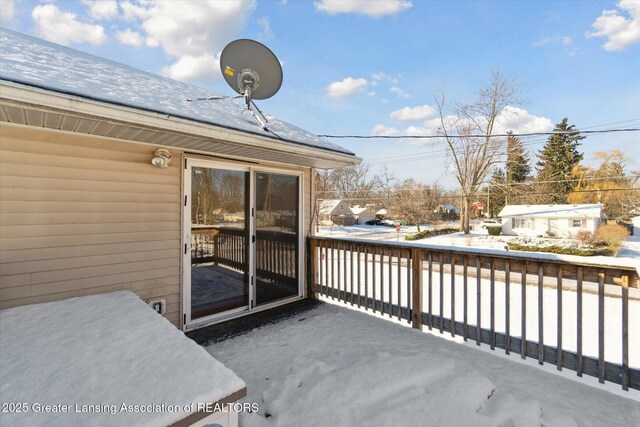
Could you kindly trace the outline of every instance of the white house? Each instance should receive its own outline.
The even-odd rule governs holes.
[[[320,225],[353,225],[355,222],[355,218],[353,212],[348,203],[347,203],[340,199],[320,199],[317,201],[318,211],[318,221]]]
[[[367,207],[355,206],[351,208],[357,224],[364,224],[368,221],[376,218],[376,213]]]
[[[595,232],[602,220],[602,204],[579,204],[577,205],[506,205],[498,215],[502,220],[502,226],[503,234],[508,235],[539,236],[549,236],[568,237],[574,235],[581,230]]]
[[[633,235],[636,236],[640,236],[640,215],[632,218],[633,230]]]

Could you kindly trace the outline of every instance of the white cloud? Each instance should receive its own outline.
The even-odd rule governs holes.
[[[616,6],[621,10],[604,10],[601,15],[592,23],[592,27],[595,31],[587,34],[587,37],[604,37],[608,38],[603,47],[606,51],[621,51],[633,44],[640,43],[640,2],[636,0],[621,0]],[[629,14],[629,18],[623,16],[625,12]]]
[[[82,4],[83,3],[89,7],[89,16],[97,20],[102,20],[116,18],[118,15],[118,5],[116,0],[82,0]]]
[[[366,85],[367,87],[368,81],[363,78],[356,78],[348,77],[340,81],[331,83],[327,88],[329,96],[333,98],[340,98],[364,92]]]
[[[88,43],[94,46],[102,45],[107,39],[103,26],[98,25],[82,23],[76,20],[76,15],[72,13],[62,11],[52,4],[36,6],[33,10],[31,15],[36,25],[36,32],[40,37],[53,42],[65,45],[72,43]]]
[[[197,56],[185,55],[180,57],[178,61],[162,69],[163,76],[164,75],[177,80],[189,80],[193,81],[202,80],[209,80],[213,76],[218,76],[220,67],[219,64],[219,55],[217,58],[207,53]]]
[[[125,31],[121,31],[116,34],[118,41],[123,44],[128,45],[140,47],[144,43],[144,39],[141,34],[137,32],[130,29],[126,29]]]
[[[394,15],[412,7],[412,3],[407,0],[377,0],[373,1],[369,0],[321,0],[314,3],[316,10],[332,15],[343,13],[355,13],[377,18],[387,15]]]
[[[572,36],[553,35],[555,36],[544,37],[533,42],[532,45],[534,47],[551,46],[561,46],[563,51],[570,56],[575,56],[578,51],[574,44],[574,40]]]
[[[397,84],[399,80],[395,77],[389,75],[382,72],[374,72],[372,75],[372,80],[377,83],[376,84],[380,81],[385,81],[389,82],[393,84]]]
[[[547,132],[552,130],[554,126],[553,122],[547,118],[533,115],[525,110],[517,107],[507,106],[503,111],[503,113],[497,118],[494,130],[494,133],[502,134],[512,130],[515,133],[524,133]]]
[[[547,118],[533,115],[525,110],[517,107],[507,106],[503,112],[497,119],[494,127],[493,134],[504,134],[511,130],[514,133],[526,133],[547,132],[552,130],[554,126],[553,122]],[[372,135],[379,136],[397,136],[406,135],[409,142],[416,144],[424,144],[436,141],[432,139],[411,139],[410,136],[434,136],[439,134],[442,127],[441,121],[439,117],[435,117],[424,121],[419,125],[410,126],[404,129],[399,129],[392,127],[387,127],[381,124],[376,125],[372,131]],[[457,133],[455,129],[460,122],[456,115],[448,115],[444,117],[445,125],[452,134]],[[402,114],[401,112],[406,111],[408,117],[410,112],[415,112],[408,108],[393,112],[398,116]],[[425,111],[431,110],[432,114],[426,117],[434,116],[435,112],[430,106],[422,106],[428,107]],[[481,119],[477,117],[476,122],[482,123]]]
[[[375,125],[371,132],[371,135],[376,136],[396,136],[400,135],[400,131],[398,129],[391,127],[387,127],[381,124]]]
[[[138,19],[145,19],[150,16],[150,12],[144,7],[135,4],[128,1],[120,2],[120,6],[123,12],[122,16],[124,20],[131,21]]]
[[[265,40],[270,39],[274,37],[274,34],[270,26],[270,22],[268,18],[264,17],[257,20],[258,25],[263,28],[258,38],[261,40]]]
[[[8,25],[12,23],[14,19],[15,15],[15,4],[13,0],[0,0],[0,25]]]
[[[405,107],[399,110],[394,111],[389,115],[393,119],[402,121],[419,120],[424,120],[431,116],[435,115],[435,109],[428,105],[421,105],[423,106],[409,107]]]
[[[404,99],[408,99],[412,97],[411,96],[409,93],[399,87],[393,86],[389,89],[390,92],[395,94],[399,97]]]
[[[255,8],[255,0],[229,1],[189,1],[185,0],[157,1],[141,0],[137,2],[126,1],[121,4],[124,19],[135,23],[133,30],[140,32],[149,47],[160,47],[176,62],[164,68],[164,74],[170,77],[183,80],[207,78],[208,80],[221,77],[214,69],[203,71],[217,61],[216,57],[225,45],[244,28],[246,21]],[[185,68],[192,65],[195,69],[190,72]]]

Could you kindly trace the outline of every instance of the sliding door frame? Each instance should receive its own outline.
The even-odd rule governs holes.
[[[305,184],[303,172],[238,162],[184,156],[182,188],[183,196],[181,206],[182,212],[181,261],[181,282],[182,330],[187,331],[265,310],[296,301],[305,297],[305,273],[304,263],[306,250],[304,243],[304,188]],[[198,167],[249,172],[248,198],[249,202],[248,212],[249,218],[249,241],[250,245],[248,262],[249,284],[249,299],[246,306],[211,315],[196,319],[191,319],[191,214],[192,182],[191,175],[193,167]],[[256,265],[255,261],[256,253],[256,223],[255,219],[256,185],[256,173],[271,173],[298,177],[298,278],[298,291],[297,295],[257,306],[255,301],[256,295]]]

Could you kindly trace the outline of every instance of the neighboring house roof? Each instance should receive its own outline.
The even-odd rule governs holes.
[[[262,130],[244,105],[243,100],[225,98],[213,100],[190,102],[186,99],[217,97],[223,96],[212,91],[143,71],[115,62],[9,30],[0,28],[0,76],[3,86],[21,88],[25,85],[32,90],[60,95],[72,99],[79,98],[108,104],[112,106],[140,112],[161,114],[168,118],[184,119],[197,124],[204,124],[237,131],[287,143],[291,146],[299,145],[352,157],[357,164],[360,160],[350,151],[332,142],[268,115],[268,126],[277,136]],[[236,95],[230,88],[229,94]],[[8,97],[5,89],[3,98]],[[219,71],[211,70],[213,74]]]
[[[364,212],[367,211],[372,214],[374,213],[368,208],[366,207],[354,206],[356,207],[351,207],[351,211],[352,211],[354,215],[359,215]]]
[[[318,211],[320,215],[328,215],[332,214],[339,204],[344,203],[342,199],[319,199],[318,202]],[[348,210],[352,210],[347,204],[346,207]]]
[[[386,215],[388,213],[388,209],[384,208],[379,209],[377,212],[374,213],[377,215]]]
[[[555,217],[560,218],[600,218],[602,215],[602,204],[579,204],[575,205],[559,204],[557,205],[506,205],[497,216],[502,217],[517,217],[515,216],[530,217],[551,218]]]

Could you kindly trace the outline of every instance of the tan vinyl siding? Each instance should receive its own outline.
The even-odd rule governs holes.
[[[181,183],[180,152],[173,150],[174,160],[168,169],[157,169],[150,164],[154,147],[110,141],[81,135],[73,135],[52,131],[2,126],[0,138],[0,309],[28,304],[125,289],[132,290],[145,300],[159,297],[167,299],[167,318],[178,326],[180,314],[180,253]]]

